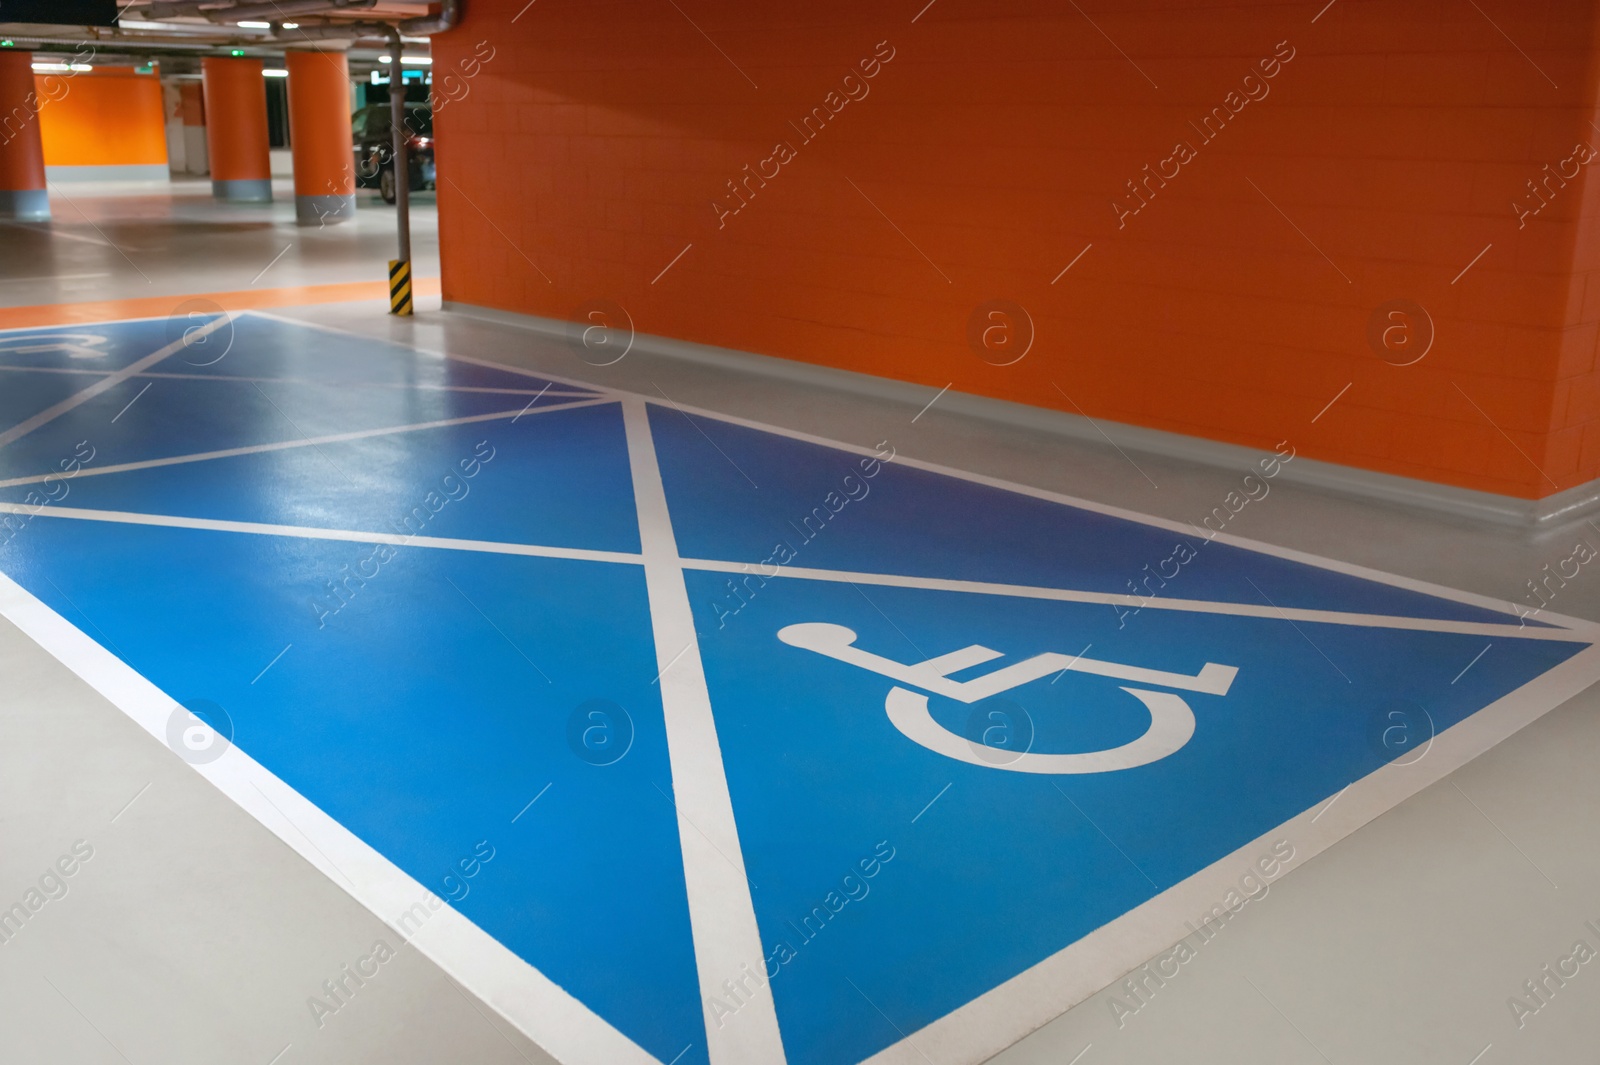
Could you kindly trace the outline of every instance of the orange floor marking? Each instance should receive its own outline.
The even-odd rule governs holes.
[[[192,300],[208,300],[229,311],[235,311],[306,304],[369,300],[382,309],[387,309],[389,293],[386,281],[372,281],[160,296],[125,299],[0,308],[0,329],[28,328],[156,317],[174,312],[180,305]],[[413,297],[437,296],[441,291],[439,277],[413,279]]]

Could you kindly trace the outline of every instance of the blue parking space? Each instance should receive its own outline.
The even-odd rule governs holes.
[[[770,1026],[793,1065],[855,1065],[1123,918],[1425,743],[1574,669],[1591,638],[1560,620],[1520,623],[1512,609],[1305,560],[912,463],[886,442],[870,454],[618,394],[246,314],[137,371],[134,364],[171,341],[162,321],[0,335],[0,513],[0,571],[212,728],[409,879],[445,899],[496,943],[659,1063],[724,1061]],[[724,794],[732,835],[723,838],[698,803]],[[1145,958],[1107,948],[1106,981]],[[1399,749],[1388,739],[1396,719],[1427,733]],[[540,1039],[534,1010],[516,1020]]]
[[[719,573],[691,577],[711,693],[734,803],[758,892],[754,893],[790,1063],[858,1062],[918,1028],[996,986],[1380,767],[1395,754],[1378,741],[1395,707],[1421,707],[1440,731],[1571,657],[1582,644],[1506,639],[1455,685],[1450,682],[1487,642],[1480,636],[1305,623],[1303,634],[1286,620],[1159,611],[1120,631],[1105,606],[792,579],[773,579],[720,629],[712,609],[725,581]],[[897,680],[786,642],[776,635],[797,622],[844,626],[860,648],[895,662],[916,663],[978,644],[1002,653],[989,665],[952,674],[969,680],[1051,652],[1194,675],[1211,662],[1238,670],[1226,692],[1179,692],[1192,716],[1192,736],[1170,755],[1119,772],[1017,772],[1038,754],[1122,749],[1152,728],[1152,710],[1139,696],[1168,687],[1062,668],[971,702],[939,693],[926,697],[932,722],[971,756],[966,762],[921,745],[897,726],[887,705]],[[872,879],[856,867],[882,841],[895,855]],[[863,994],[895,1021],[863,1008]]]

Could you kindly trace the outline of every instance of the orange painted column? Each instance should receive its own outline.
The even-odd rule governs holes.
[[[0,50],[0,218],[36,221],[49,220],[50,213],[38,113],[39,105],[32,68],[33,52]]]
[[[202,65],[209,162],[214,196],[220,200],[243,202],[270,202],[272,197],[266,95],[260,59],[206,57]]]
[[[285,56],[288,73],[288,98],[297,221],[302,224],[327,224],[353,218],[355,210],[350,84],[346,55],[342,52],[289,51]]]

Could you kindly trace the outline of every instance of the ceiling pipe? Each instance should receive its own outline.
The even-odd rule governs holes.
[[[399,25],[400,32],[416,36],[425,36],[450,30],[458,24],[461,11],[461,0],[442,0],[440,12],[437,16],[419,18],[403,21]]]
[[[153,2],[147,5],[143,12],[145,18],[155,20],[204,14],[203,7],[216,6],[217,0],[161,0],[161,2]]]
[[[367,9],[375,6],[378,0],[280,0],[273,2],[238,5],[223,9],[211,9],[198,12],[210,21],[218,23],[232,23],[240,21],[265,19],[279,22],[283,17],[304,14],[336,14],[348,11]]]

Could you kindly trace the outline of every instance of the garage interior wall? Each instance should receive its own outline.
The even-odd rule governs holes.
[[[1284,441],[1313,458],[1532,500],[1600,477],[1600,249],[1596,98],[1597,10],[1585,0],[1418,2],[1405,13],[1364,0],[1201,7],[1172,0],[1062,5],[1049,0],[883,4],[702,0],[678,8],[616,1],[525,9],[522,0],[474,0],[460,29],[434,41],[443,286],[446,300],[569,320],[587,300],[616,300],[644,332],[957,390],[1265,449]],[[1011,366],[979,358],[972,339],[974,311],[997,299],[1021,305],[1034,325],[1033,347]]]
[[[99,67],[69,74],[36,74],[35,81],[40,104],[40,126],[47,173],[52,181],[119,179],[167,180],[169,176],[163,95],[157,74],[139,74],[131,67]]]

